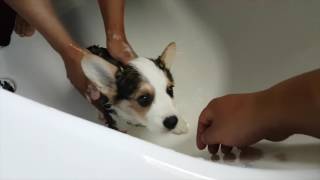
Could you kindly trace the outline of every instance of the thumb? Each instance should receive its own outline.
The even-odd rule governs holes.
[[[204,131],[201,137],[201,141],[202,143],[207,145],[220,144],[218,137],[218,134],[216,128],[215,129],[214,124],[210,124],[212,125]]]
[[[197,130],[197,134],[196,138],[197,146],[200,150],[204,149],[206,146],[207,145],[203,143],[201,139],[203,132],[211,125],[213,117],[212,118],[212,114],[210,110],[207,109],[209,108],[205,108],[201,113],[199,117]]]

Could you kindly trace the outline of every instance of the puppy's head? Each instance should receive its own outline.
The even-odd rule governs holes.
[[[85,55],[82,61],[82,68],[86,76],[93,84],[99,92],[108,97],[113,108],[116,112],[117,119],[132,124],[145,126],[152,130],[166,129],[178,134],[187,132],[187,124],[179,115],[173,103],[174,91],[173,93],[174,81],[169,69],[175,56],[176,47],[175,43],[170,43],[165,49],[160,57],[156,59],[148,59],[143,57],[139,57],[130,61],[127,65],[117,66],[97,56],[91,55]]]

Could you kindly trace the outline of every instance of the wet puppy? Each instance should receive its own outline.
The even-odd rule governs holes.
[[[171,73],[169,69],[175,56],[176,47],[175,43],[170,43],[163,52],[157,59],[151,59],[140,57],[132,60],[126,65],[122,64],[111,57],[105,48],[94,46],[88,48],[95,56],[88,54],[84,56],[81,63],[83,71],[92,84],[88,88],[88,93],[89,99],[94,99],[100,93],[103,97],[103,106],[105,107],[106,115],[110,115],[114,122],[108,122],[117,129],[126,131],[131,126],[144,126],[150,130],[166,129],[176,134],[186,133],[188,130],[188,125],[178,114],[173,102],[174,93],[173,89],[174,85],[174,81]]]

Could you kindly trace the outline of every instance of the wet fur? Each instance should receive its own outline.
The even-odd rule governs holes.
[[[138,72],[134,67],[127,65],[122,64],[120,61],[114,59],[107,50],[106,48],[100,47],[95,45],[87,48],[90,52],[101,57],[105,60],[114,65],[118,68],[116,75],[117,96],[113,97],[113,102],[116,102],[125,99],[130,99],[130,98],[135,92],[138,88],[140,84],[142,81],[140,74]]]
[[[120,100],[126,99],[130,99],[130,98],[135,92],[138,88],[142,81],[142,79],[140,75],[137,70],[133,67],[129,65],[125,65],[123,64],[119,61],[113,58],[107,50],[106,48],[100,47],[96,45],[94,45],[87,48],[90,52],[101,57],[105,60],[119,68],[116,74],[117,96],[113,98],[114,102],[116,102]],[[164,72],[171,84],[175,83],[172,75],[170,71],[165,65],[165,63],[161,61],[160,56],[156,59],[148,59],[153,62],[154,62],[156,66]]]
[[[113,67],[106,67],[111,74],[102,75],[103,68],[98,69],[96,73],[87,69],[88,75],[93,78],[94,82],[104,82],[102,85],[110,90],[102,92],[102,96],[108,96],[109,100],[110,108],[105,111],[106,112],[111,109],[113,113],[109,114],[117,123],[115,127],[124,123],[136,125],[141,125],[150,127],[158,127],[155,129],[153,128],[152,131],[160,130],[164,128],[162,122],[167,117],[173,116],[178,116],[177,112],[172,100],[173,96],[173,92],[174,80],[168,66],[166,68],[167,60],[170,55],[164,53],[156,59],[138,58],[125,65],[113,58],[104,47],[92,46],[87,49],[92,53],[100,57],[109,63],[109,66],[115,66]],[[138,97],[146,92],[153,96],[151,104],[146,107],[137,104]],[[172,133],[179,134],[187,132],[187,125],[185,121],[181,119]],[[104,66],[103,64],[96,63],[96,68]],[[95,66],[83,66],[86,68],[91,68]],[[111,84],[108,83],[109,79],[102,79],[105,78],[111,78],[110,82]],[[171,88],[171,93],[168,92],[168,87]],[[147,88],[149,84],[151,88]],[[175,43],[170,45],[174,45],[175,50]],[[169,45],[164,52],[168,49]],[[113,93],[109,94],[108,91]]]

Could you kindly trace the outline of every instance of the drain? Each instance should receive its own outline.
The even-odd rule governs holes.
[[[15,92],[16,90],[16,85],[14,81],[15,80],[13,80],[9,78],[0,78],[0,88],[7,90],[11,92]]]

